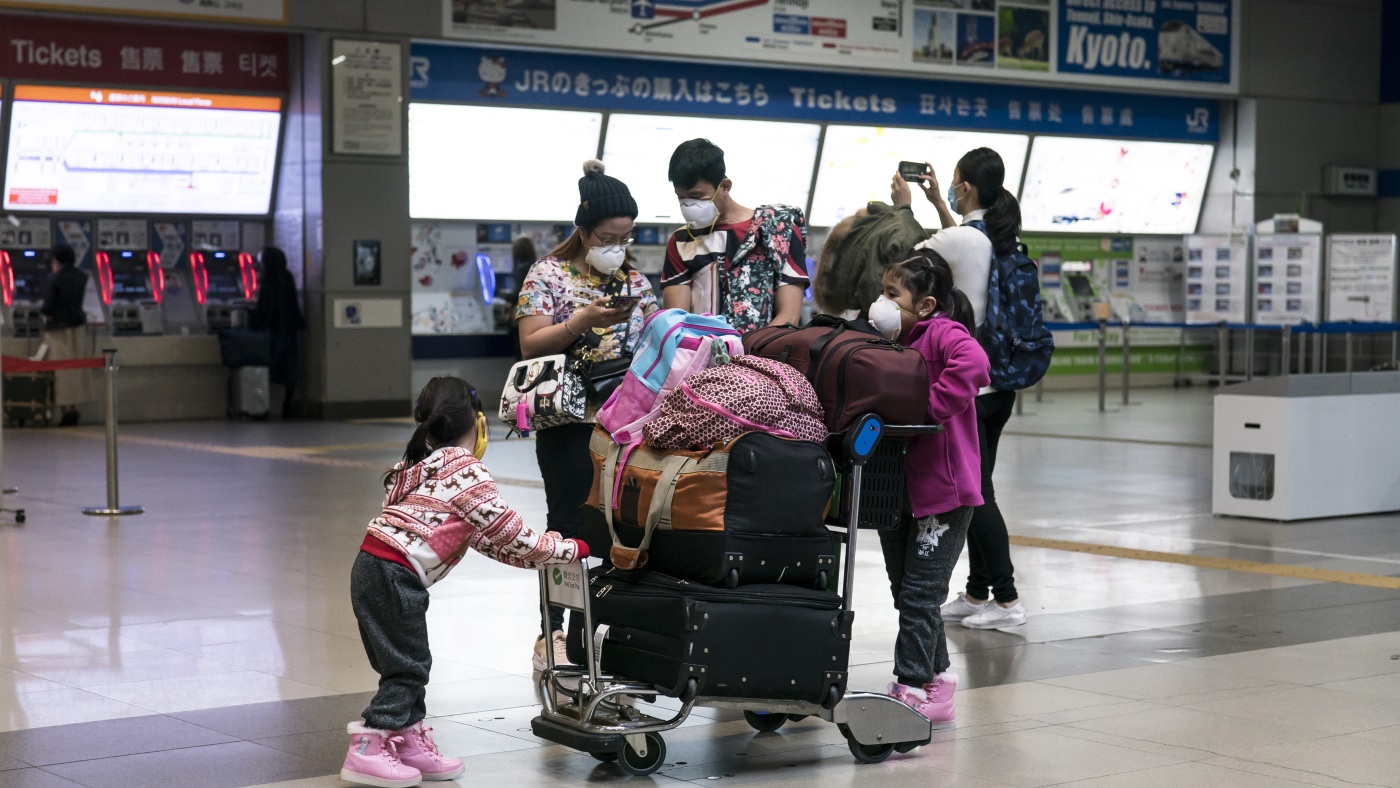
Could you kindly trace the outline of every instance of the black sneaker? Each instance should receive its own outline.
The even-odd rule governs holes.
[[[63,414],[59,423],[59,426],[65,427],[76,426],[79,422],[81,418],[80,412],[76,410],[71,410]]]

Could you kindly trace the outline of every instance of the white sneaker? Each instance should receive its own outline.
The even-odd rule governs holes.
[[[985,601],[980,604],[975,604],[970,601],[965,593],[959,592],[956,599],[943,605],[940,611],[942,619],[946,622],[958,622],[984,611],[989,603]]]
[[[555,631],[551,639],[554,652],[554,660],[555,666],[563,666],[572,664],[567,656],[566,637],[562,631]],[[541,672],[546,669],[547,663],[545,651],[545,641],[543,637],[538,637],[535,643],[532,659],[532,666],[535,672]]]
[[[998,604],[988,604],[977,614],[962,619],[961,623],[963,627],[975,629],[998,629],[1024,625],[1028,619],[1024,608],[1019,600],[1009,608],[1005,608]]]

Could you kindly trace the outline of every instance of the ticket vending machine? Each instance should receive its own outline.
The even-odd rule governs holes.
[[[96,254],[96,270],[99,290],[109,326],[114,334],[161,334],[163,330],[163,317],[161,307],[164,296],[165,277],[158,253],[147,250],[99,250]]]
[[[211,331],[227,328],[244,326],[256,300],[258,288],[256,265],[251,253],[232,250],[192,251],[189,260],[196,302],[203,315],[203,323]]]
[[[8,333],[13,336],[24,337],[38,336],[42,331],[44,319],[40,312],[44,298],[44,292],[50,271],[50,248],[30,249],[0,249],[0,292],[3,296],[4,322]]]
[[[98,289],[112,334],[162,334],[164,330],[162,304],[164,298],[165,272],[161,264],[160,254],[150,248],[148,224],[145,220],[127,219],[98,219],[95,267]]]
[[[52,227],[49,219],[31,218],[12,218],[9,222],[0,222],[0,299],[3,303],[4,330],[8,335],[24,337],[40,335],[44,319],[40,313],[50,270],[52,239]]]

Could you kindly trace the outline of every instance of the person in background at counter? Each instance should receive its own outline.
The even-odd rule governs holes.
[[[727,178],[723,151],[707,139],[693,139],[678,145],[669,163],[669,175],[686,225],[669,237],[661,283],[666,307],[724,316],[738,331],[747,332],[773,324],[798,323],[809,278],[807,273],[805,218],[800,208],[775,203],[750,210],[733,199],[731,179]]]
[[[511,247],[512,261],[512,271],[511,284],[514,291],[507,294],[506,301],[512,305],[516,303],[520,292],[531,268],[538,259],[536,247],[532,239],[527,236],[520,236],[514,240]],[[515,351],[517,361],[522,360],[523,356],[520,345],[519,320],[512,315],[509,324],[508,332],[511,344]]]
[[[91,357],[93,353],[91,340],[86,329],[87,317],[83,307],[88,283],[88,275],[76,267],[75,251],[68,245],[59,243],[52,248],[52,273],[48,280],[41,312],[45,319],[43,343],[48,346],[48,358],[55,361]],[[54,403],[62,411],[60,426],[75,426],[82,417],[77,407],[96,398],[89,369],[59,371],[55,373]]]
[[[282,414],[284,419],[293,417],[293,397],[299,380],[299,332],[305,326],[294,278],[289,270],[284,252],[279,247],[267,246],[261,252],[262,275],[256,304],[250,319],[250,329],[269,332],[271,344],[270,383],[284,387]]]
[[[604,174],[604,163],[591,159],[583,164],[584,175],[578,182],[580,200],[573,234],[530,269],[521,289],[516,313],[523,356],[528,359],[558,354],[599,363],[632,354],[641,336],[645,318],[658,307],[647,276],[625,263],[639,208],[625,183]],[[569,538],[578,537],[583,521],[581,510],[588,498],[595,474],[589,448],[593,427],[592,409],[600,403],[591,403],[586,421],[536,430],[536,455],[546,494],[547,529]],[[546,667],[546,648],[553,648],[556,664],[566,664],[563,608],[551,607],[549,632],[536,643],[532,664],[537,671]],[[640,299],[626,306],[612,307],[612,297],[627,296]]]
[[[966,152],[954,169],[946,203],[931,165],[919,185],[938,212],[943,228],[916,248],[933,250],[949,262],[957,285],[969,298],[979,330],[985,320],[989,277],[993,256],[1015,252],[1022,217],[1016,198],[1004,187],[1005,165],[999,154],[987,147]],[[942,608],[944,621],[960,621],[966,628],[995,629],[1025,624],[1027,614],[1016,589],[1007,528],[996,499],[992,478],[1000,436],[1012,413],[1016,397],[1015,391],[1002,391],[988,387],[975,400],[981,462],[983,504],[975,508],[966,537],[970,566],[966,591]],[[912,199],[909,185],[897,172],[892,182],[892,203],[908,205]],[[953,213],[963,216],[964,223],[958,226]]]

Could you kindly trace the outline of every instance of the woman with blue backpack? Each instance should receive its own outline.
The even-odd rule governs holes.
[[[915,248],[930,249],[949,262],[957,286],[969,297],[980,339],[991,363],[991,385],[981,390],[975,401],[981,462],[983,504],[974,509],[967,536],[970,570],[966,590],[942,608],[942,619],[976,629],[997,629],[1025,624],[1027,616],[1016,589],[1006,524],[996,500],[992,478],[1000,436],[1014,409],[1016,390],[1034,384],[1044,372],[1054,345],[1040,318],[1039,285],[1035,270],[1018,241],[1021,219],[1019,203],[1005,185],[1005,166],[998,152],[982,147],[965,153],[954,169],[945,199],[931,166],[918,183],[939,214],[943,228]],[[911,203],[911,189],[898,173],[892,181],[892,201],[897,205]],[[964,218],[958,226],[954,213]]]

